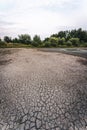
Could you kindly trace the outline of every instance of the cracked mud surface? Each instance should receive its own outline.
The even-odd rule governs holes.
[[[4,53],[3,54],[3,50],[0,49],[0,103],[0,130],[87,130],[87,64],[82,63],[87,60],[84,58],[76,57],[69,55],[57,53],[45,52],[38,51],[34,49],[4,49]]]

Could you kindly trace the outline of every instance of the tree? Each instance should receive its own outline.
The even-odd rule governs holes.
[[[79,46],[79,38],[71,38],[70,41],[71,42],[73,46]]]
[[[10,43],[12,41],[11,38],[11,37],[6,36],[5,35],[4,40],[6,43]]]
[[[59,38],[58,41],[58,45],[64,45],[65,41],[65,38]]]
[[[81,41],[87,42],[87,31],[83,31],[81,28],[77,30],[77,36],[80,40]]]
[[[73,38],[77,38],[78,37],[77,30],[75,28],[73,31],[72,29],[69,33],[70,37]]]
[[[49,41],[50,38],[48,37],[46,38],[45,38],[43,42],[45,42]]]
[[[14,43],[19,43],[19,39],[17,38],[15,38],[11,41]]]
[[[5,47],[6,45],[4,41],[0,38],[0,47]]]
[[[87,31],[83,30],[80,28],[79,29],[75,30],[77,29],[71,30],[69,34],[71,38],[79,38],[80,42],[83,41],[83,42],[87,42]]]
[[[68,33],[68,31],[61,31],[58,33],[58,37],[62,38],[66,38]]]
[[[72,42],[71,41],[67,41],[66,44],[68,47],[72,46]]]
[[[58,38],[54,37],[50,37],[49,40],[50,44],[52,47],[56,47],[58,44]]]
[[[2,40],[0,37],[0,44]]]
[[[19,37],[19,42],[22,43],[27,44],[31,44],[31,39],[30,35],[26,34],[22,34],[17,36]]]
[[[51,47],[51,45],[49,41],[47,41],[44,43],[44,47]]]
[[[33,40],[32,45],[36,47],[37,46],[41,45],[42,42],[41,41],[40,36],[36,35],[33,37]]]

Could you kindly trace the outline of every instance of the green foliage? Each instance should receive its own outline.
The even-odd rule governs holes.
[[[49,39],[48,37],[44,39],[43,42],[45,42],[49,41],[50,37]]]
[[[12,41],[11,38],[11,37],[6,36],[5,35],[4,40],[6,43],[10,43]]]
[[[42,42],[41,41],[40,36],[36,35],[33,37],[32,45],[36,47],[41,45]]]
[[[85,42],[81,42],[80,45],[82,47],[87,47],[87,42],[83,43]]]
[[[38,47],[38,43],[36,42],[32,42],[32,46],[37,47]]]
[[[66,46],[71,47],[72,46],[72,42],[71,41],[67,41],[66,44]]]
[[[58,41],[58,38],[54,37],[50,37],[49,40],[51,43],[56,43],[57,45]]]
[[[44,46],[47,47],[57,47],[58,43],[58,38],[54,37],[51,36],[50,38],[46,38],[44,41]]]
[[[71,42],[73,46],[79,46],[79,38],[71,38],[70,41]]]
[[[43,48],[44,47],[51,47],[50,43],[51,42],[48,41],[44,42]]]
[[[0,47],[5,47],[6,45],[7,44],[3,41],[2,40],[0,37]]]
[[[15,38],[11,41],[14,43],[19,43],[19,39],[17,38]]]
[[[84,42],[83,47],[87,47],[87,43],[85,43]]]
[[[64,45],[65,41],[65,38],[59,38],[58,41],[58,45]]]
[[[58,43],[58,38],[54,37],[50,37],[49,40],[51,48],[52,47],[57,47]]]
[[[80,46],[83,47],[87,47],[87,32],[86,30],[82,30],[81,28],[77,29],[76,31],[76,29],[69,31],[61,31],[56,34],[50,35],[52,36],[45,38],[42,42],[40,36],[36,35],[32,38],[34,39],[32,40],[30,35],[26,34],[24,34],[18,35],[18,38],[15,38],[11,39],[11,37],[5,36],[3,41],[0,37],[0,47],[76,47]]]
[[[22,43],[27,44],[31,44],[31,39],[30,35],[26,34],[22,34],[18,36],[19,38],[19,42]],[[15,40],[17,40],[16,38]]]
[[[66,38],[66,32],[65,31],[61,31],[58,33],[58,37],[62,38]]]
[[[33,47],[29,44],[28,46],[28,44],[18,43],[4,43],[4,41],[3,44],[0,44],[1,49],[2,48],[30,48]]]
[[[69,31],[61,31],[56,34],[51,35],[55,37],[59,38],[57,37],[63,38],[64,37],[67,42],[70,38],[79,38],[80,42],[82,41],[87,42],[87,31],[83,30],[80,28],[78,29],[76,31],[76,29]]]
[[[72,37],[79,38],[81,42],[82,41],[87,42],[87,31],[85,31],[80,28],[77,30],[72,30],[71,33],[72,34],[74,35],[71,35]]]

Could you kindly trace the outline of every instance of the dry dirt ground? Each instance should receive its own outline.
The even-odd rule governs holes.
[[[0,49],[0,130],[87,130],[87,59],[75,56],[59,53],[44,52],[36,50],[37,49]]]

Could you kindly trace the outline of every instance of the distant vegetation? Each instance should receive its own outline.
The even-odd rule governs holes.
[[[32,38],[34,39],[31,39],[31,36],[27,34],[22,34],[17,36],[19,37],[17,38],[12,39],[11,37],[5,36],[3,40],[0,37],[0,47],[87,47],[87,32],[86,30],[82,30],[81,28],[77,29],[76,31],[76,29],[69,31],[61,31],[56,34],[51,35],[51,36],[46,38],[42,41],[40,37],[41,36],[36,35]]]

